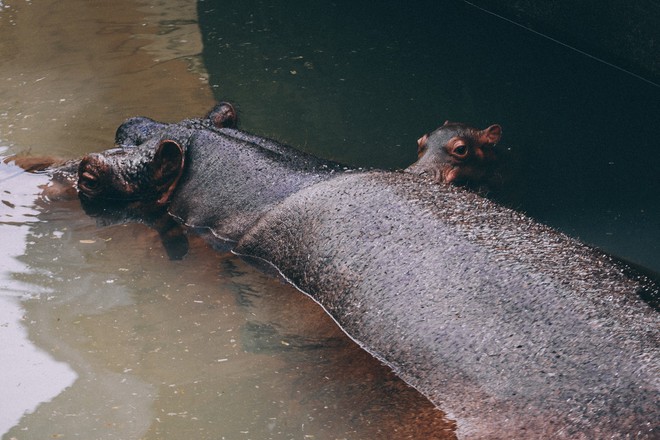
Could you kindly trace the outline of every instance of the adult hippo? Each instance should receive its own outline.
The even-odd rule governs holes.
[[[79,167],[79,189],[86,204],[105,203],[111,186],[128,180],[148,182],[142,187],[148,204],[163,206],[181,225],[205,229],[245,258],[270,264],[288,280],[322,305],[349,335],[455,420],[460,438],[657,438],[659,414],[658,310],[659,282],[602,252],[462,188],[434,183],[431,172],[412,173],[350,170],[270,141],[243,133],[204,128],[188,124],[162,126],[124,155],[102,153],[84,158]],[[444,135],[455,127],[449,124],[432,135],[456,142],[457,132]],[[498,127],[475,132],[478,139],[497,140]]]

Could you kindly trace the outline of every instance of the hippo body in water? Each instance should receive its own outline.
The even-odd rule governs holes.
[[[608,256],[521,215],[461,189],[429,184],[407,174],[364,173],[339,176],[295,194],[262,217],[234,248],[239,255],[255,256],[274,265],[285,277],[324,306],[348,334],[457,421],[458,433],[467,438],[607,438],[625,435],[651,437],[658,424],[658,313],[639,297],[658,297],[658,285]]]
[[[123,172],[120,182],[143,173],[148,190],[132,195],[167,210],[170,216],[188,227],[207,229],[241,256],[269,264],[328,311],[348,335],[431,400],[457,423],[457,435],[462,438],[649,438],[658,437],[660,367],[658,353],[658,283],[616,259],[462,188],[436,184],[428,171],[412,173],[350,170],[270,141],[231,129],[214,130],[186,124],[174,124],[157,129],[132,150],[143,158],[138,161],[103,153],[82,159],[79,169],[79,188],[84,205],[106,204],[113,176]]]
[[[137,202],[142,210],[160,206],[187,226],[210,229],[217,237],[229,242],[236,242],[260,215],[291,194],[350,169],[342,165],[301,152],[289,146],[230,127],[216,127],[208,118],[188,120],[173,124],[162,124],[146,118],[131,118],[117,130],[116,143],[122,147],[86,156],[80,161],[78,186],[84,207],[97,215],[107,208],[112,212],[126,204]],[[222,205],[221,211],[214,208]]]
[[[658,313],[642,297],[657,303],[659,284],[607,255],[466,190],[433,182],[447,172],[432,173],[432,162],[422,156],[408,173],[350,170],[271,141],[232,129],[210,130],[178,124],[161,127],[136,148],[155,152],[142,167],[156,177],[154,203],[166,206],[170,215],[189,227],[206,228],[244,257],[268,262],[296,286],[320,303],[349,335],[457,421],[459,436],[471,438],[558,438],[651,437],[658,431]],[[88,188],[91,182],[100,182],[103,172],[124,167],[121,162],[99,166],[112,158],[103,154],[83,159],[79,170],[82,198],[93,201],[104,198]],[[432,139],[420,140],[420,150],[447,130],[457,129],[450,124]],[[488,128],[473,138],[494,134]],[[462,148],[445,149],[463,155]]]

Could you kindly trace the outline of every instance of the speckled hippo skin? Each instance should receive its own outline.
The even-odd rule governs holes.
[[[242,255],[255,256],[273,264],[290,281],[317,300],[358,343],[386,363],[457,422],[459,438],[649,438],[657,435],[659,416],[658,312],[640,297],[657,302],[659,285],[601,252],[469,192],[448,186],[430,184],[408,174],[374,172],[340,176],[296,193],[260,219],[239,242],[234,251]]]
[[[190,124],[175,124],[155,131],[135,149],[145,151],[139,165],[130,170],[131,160],[100,156],[92,161],[110,161],[109,167],[80,165],[79,173],[82,198],[103,200],[103,191],[95,192],[88,186],[119,167],[125,173],[140,172],[158,188],[151,202],[165,207],[171,216],[187,226],[207,229],[244,257],[273,265],[282,275],[321,304],[351,337],[386,364],[456,421],[459,438],[657,438],[660,418],[658,335],[659,323],[657,307],[660,288],[656,280],[603,253],[466,190],[434,182],[423,174],[346,170],[336,164],[311,157],[292,148],[237,131],[233,134]]]
[[[286,145],[232,128],[210,126],[208,119],[187,120],[174,124],[162,124],[143,118],[129,120],[118,129],[118,139],[129,139],[130,148],[118,148],[86,156],[80,161],[78,187],[85,208],[107,205],[109,201],[120,204],[138,200],[144,205],[166,206],[170,214],[190,226],[211,228],[217,236],[234,243],[260,215],[288,196],[306,187],[327,179],[349,169],[339,164],[302,153]],[[144,138],[134,132],[148,133],[150,137]]]

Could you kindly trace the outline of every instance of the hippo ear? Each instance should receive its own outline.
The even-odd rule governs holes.
[[[167,203],[173,192],[184,170],[185,157],[185,153],[180,144],[172,140],[162,140],[157,149],[152,163],[153,171],[153,181],[160,196],[157,203],[161,205]]]
[[[481,137],[483,138],[483,142],[491,144],[497,144],[501,138],[502,130],[500,125],[495,124],[481,131]]]
[[[237,113],[233,105],[227,102],[220,102],[206,116],[216,128],[236,128],[238,121]]]
[[[417,140],[418,147],[417,151],[418,157],[419,157],[426,151],[429,134],[425,134]]]

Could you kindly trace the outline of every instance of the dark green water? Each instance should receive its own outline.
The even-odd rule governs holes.
[[[660,122],[660,87],[475,8],[459,0],[408,2],[399,1],[373,2],[339,0],[332,2],[199,0],[198,11],[204,46],[203,56],[216,97],[238,103],[243,128],[288,142],[314,154],[354,165],[391,168],[405,167],[415,159],[416,139],[449,119],[467,122],[482,128],[493,123],[502,124],[505,133],[500,145],[510,172],[509,180],[497,196],[503,202],[616,255],[660,271],[660,144],[657,133]]]

